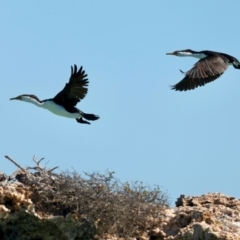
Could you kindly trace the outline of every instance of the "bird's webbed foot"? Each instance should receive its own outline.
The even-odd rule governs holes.
[[[79,123],[88,124],[91,124],[87,121],[85,121],[82,117],[78,119],[75,120]]]

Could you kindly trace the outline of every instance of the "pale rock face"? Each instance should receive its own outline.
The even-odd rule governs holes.
[[[224,195],[220,193],[211,193],[196,197],[191,196],[187,197],[183,195],[178,198],[176,202],[175,215],[164,224],[163,229],[166,234],[167,235],[161,239],[166,240],[234,240],[240,240],[240,200]]]
[[[196,197],[192,196],[186,197],[182,195],[177,199],[175,208],[166,208],[161,215],[162,221],[156,221],[158,224],[150,228],[148,232],[142,232],[137,236],[131,236],[127,239],[119,238],[115,236],[106,235],[106,237],[98,240],[174,240],[240,240],[240,200],[218,193],[211,193]],[[37,224],[46,224],[46,227],[52,224],[54,228],[58,227],[62,231],[58,234],[65,233],[66,239],[74,239],[72,233],[74,233],[74,237],[77,237],[81,233],[83,228],[73,224],[75,220],[73,222],[74,215],[66,217],[60,216],[50,216],[46,214],[42,214],[41,217],[35,212],[35,207],[31,199],[31,192],[29,188],[20,183],[15,182],[0,186],[0,217],[2,221],[11,221],[19,216],[19,219],[30,219],[26,222],[27,226],[32,221],[34,222],[34,226]],[[146,222],[146,225],[150,226],[154,219],[152,216],[149,216],[149,222]],[[58,236],[54,239],[60,239]],[[43,223],[40,219],[44,219]],[[71,229],[71,233],[70,235],[69,229]],[[21,216],[25,213],[24,217]]]
[[[11,211],[3,205],[0,205],[0,218],[4,218],[8,216],[8,213]]]
[[[74,215],[67,218],[60,216],[51,216],[48,214],[41,214],[41,216],[35,212],[35,207],[31,199],[32,194],[31,189],[23,184],[18,182],[3,184],[0,187],[0,239],[8,239],[12,240],[19,239],[41,239],[54,240],[56,239],[61,240],[72,239],[76,239],[83,234],[86,229],[88,229],[88,225],[81,224],[77,223]]]
[[[8,213],[16,211],[24,211],[35,214],[34,207],[34,206],[29,196],[29,192],[25,189],[21,183],[15,182],[17,183],[12,183],[5,186],[1,186],[0,189],[0,218],[6,216],[6,213]]]
[[[148,240],[221,240],[240,240],[240,200],[225,195],[220,193],[210,193],[197,197],[190,196],[188,197],[181,195],[176,202],[176,208],[168,208],[164,210],[162,223],[152,229],[148,235]]]

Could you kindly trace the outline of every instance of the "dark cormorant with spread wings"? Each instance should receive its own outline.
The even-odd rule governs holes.
[[[172,89],[178,91],[185,91],[194,89],[199,86],[203,86],[208,83],[220,77],[225,71],[228,67],[230,65],[237,69],[240,69],[240,62],[234,57],[227,54],[218,52],[211,51],[205,50],[207,51],[201,51],[197,52],[190,49],[175,51],[171,53],[167,53],[167,55],[183,56],[189,56],[194,57],[200,59],[194,66],[194,67],[185,73],[185,77],[178,83],[172,86]]]

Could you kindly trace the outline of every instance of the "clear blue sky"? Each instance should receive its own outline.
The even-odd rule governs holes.
[[[108,169],[116,172],[115,176],[122,181],[142,181],[151,185],[158,184],[170,195],[172,205],[180,194],[199,195],[209,192],[220,192],[239,198],[240,165],[240,71],[230,67],[221,78],[205,86],[189,92],[177,92],[170,90],[169,86],[180,81],[183,77],[179,70],[188,71],[197,60],[193,58],[179,58],[165,55],[166,52],[189,48],[197,51],[210,50],[225,52],[240,59],[240,44],[239,17],[240,1],[176,1],[161,0],[151,1],[108,0],[102,1],[53,1],[0,1],[0,21],[1,37],[0,52],[1,74],[0,102],[1,116],[1,147],[0,154],[2,158],[1,171],[9,174],[16,170],[15,166],[3,157],[9,155],[25,167],[32,164],[33,155],[46,158],[49,167],[59,166],[61,170],[74,169],[80,172],[104,171]],[[28,93],[37,95],[41,99],[51,98],[63,88],[70,75],[70,67],[73,63],[84,67],[90,80],[88,96],[77,106],[82,110],[88,113],[98,114],[101,118],[90,125],[79,124],[74,120],[61,117],[27,103],[9,101],[9,98]]]

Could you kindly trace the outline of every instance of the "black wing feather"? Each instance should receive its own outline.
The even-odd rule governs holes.
[[[89,82],[87,78],[86,79],[87,75],[81,66],[79,70],[77,70],[77,66],[75,66],[77,65],[71,66],[71,75],[69,81],[65,86],[62,91],[59,92],[53,99],[55,102],[61,105],[69,107],[73,107],[74,106],[81,100],[85,97],[88,91],[87,87]]]

